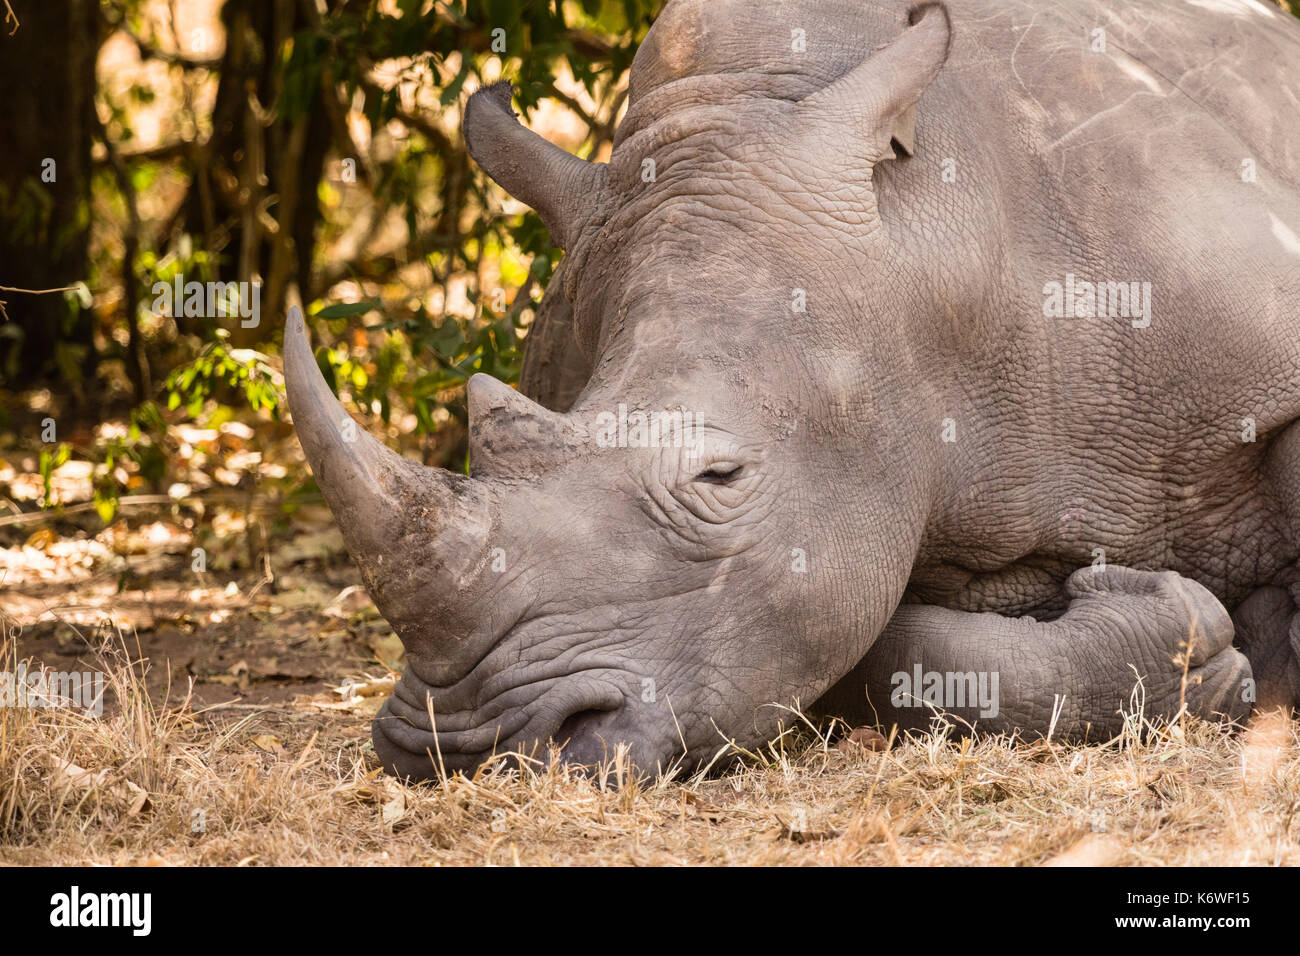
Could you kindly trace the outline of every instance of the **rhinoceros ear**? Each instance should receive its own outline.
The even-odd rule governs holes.
[[[492,179],[513,196],[536,210],[541,216],[557,245],[567,250],[577,238],[593,209],[606,178],[607,166],[583,160],[552,144],[519,123],[510,103],[513,90],[512,83],[502,81],[478,90],[470,97],[465,110],[463,132],[470,154]]]
[[[945,63],[949,51],[951,28],[948,11],[942,3],[925,3],[912,8],[909,14],[909,29],[834,83],[800,102],[801,108],[851,124],[857,136],[866,135],[870,161],[895,158],[891,145],[897,145],[909,157],[914,151],[915,105]]]

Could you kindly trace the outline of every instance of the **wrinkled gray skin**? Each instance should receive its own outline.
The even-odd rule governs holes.
[[[472,476],[452,476],[399,458],[366,436],[341,438],[345,416],[319,378],[298,316],[285,337],[290,400],[301,441],[375,600],[408,648],[408,670],[374,724],[375,748],[390,771],[415,777],[475,768],[492,753],[555,738],[569,762],[592,763],[622,740],[641,769],[708,761],[727,739],[750,747],[772,734],[794,700],[850,717],[922,727],[927,708],[890,706],[894,672],[997,672],[999,714],[949,707],[982,730],[1102,737],[1117,730],[1139,674],[1148,716],[1246,714],[1255,680],[1259,704],[1294,704],[1300,691],[1300,576],[1300,202],[1300,25],[1264,4],[975,0],[914,15],[905,2],[677,0],[656,23],[633,64],[629,105],[608,167],[579,161],[519,126],[500,87],[471,98],[465,130],[473,156],[507,190],[539,210],[567,257],[537,320],[523,386],[552,410],[483,375],[469,382]],[[1151,321],[1044,317],[1044,285],[1072,273],[1085,280],[1151,282]],[[703,425],[698,448],[602,448],[595,439],[597,414],[628,409],[695,411]],[[1243,419],[1254,419],[1257,441],[1243,442]],[[804,30],[806,52],[791,50],[793,29]]]

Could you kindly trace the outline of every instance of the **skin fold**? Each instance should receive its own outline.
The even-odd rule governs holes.
[[[464,120],[471,154],[499,184],[537,209],[567,254],[534,321],[519,392],[479,375],[469,382],[471,476],[449,476],[338,437],[342,412],[322,395],[301,322],[286,330],[286,380],[302,444],[373,596],[408,648],[408,671],[375,723],[375,748],[390,771],[416,778],[479,765],[494,753],[555,739],[572,763],[594,763],[623,741],[642,770],[706,763],[729,741],[748,747],[772,735],[793,701],[855,720],[924,728],[939,709],[982,731],[1098,738],[1115,732],[1135,704],[1150,716],[1244,717],[1253,706],[1293,706],[1300,697],[1296,567],[1300,539],[1300,135],[1300,24],[1263,4],[965,2],[951,7],[839,0],[760,4],[729,0],[676,0],[650,31],[632,67],[629,104],[608,165],[582,163],[521,127],[502,85],[474,94]],[[691,414],[691,443],[609,441],[608,422],[629,411]],[[1081,283],[1124,283],[1132,301],[1111,310],[1065,292]]]

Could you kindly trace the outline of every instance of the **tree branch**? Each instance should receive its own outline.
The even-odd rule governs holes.
[[[136,46],[143,60],[154,59],[172,65],[178,65],[186,69],[197,69],[216,70],[221,66],[221,58],[216,57],[203,59],[197,59],[180,54],[162,50],[150,44],[123,26],[124,31],[128,37]]]
[[[76,291],[80,286],[75,285],[71,286],[38,290],[13,287],[0,286],[0,292],[15,292],[25,294],[40,295],[72,291]],[[7,300],[0,299],[0,317],[5,321],[10,321],[5,308]]]

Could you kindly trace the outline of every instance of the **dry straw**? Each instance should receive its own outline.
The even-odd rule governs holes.
[[[1300,862],[1300,746],[1296,724],[1276,716],[1257,718],[1244,734],[1187,719],[1154,727],[1136,706],[1121,737],[1087,747],[1000,739],[960,740],[946,723],[931,733],[898,740],[885,752],[834,744],[830,730],[791,710],[786,734],[760,750],[741,752],[723,740],[712,773],[639,780],[621,748],[589,776],[536,758],[496,762],[473,775],[410,788],[378,772],[364,717],[302,705],[194,710],[183,688],[163,707],[146,691],[146,668],[130,636],[105,629],[88,637],[85,661],[107,674],[109,703],[99,719],[72,709],[0,708],[0,861],[15,863],[272,864],[1012,864],[1294,864]],[[12,671],[20,664],[13,627],[0,624],[0,669]]]

